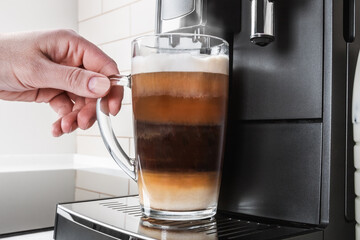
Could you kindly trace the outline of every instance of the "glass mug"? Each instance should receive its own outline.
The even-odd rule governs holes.
[[[224,135],[228,94],[228,72],[229,66],[228,43],[220,38],[206,35],[194,34],[163,34],[139,37],[132,42],[132,66],[131,75],[127,76],[119,75],[109,76],[112,84],[130,87],[132,91],[132,98],[134,122],[135,159],[128,157],[119,144],[112,129],[105,99],[97,99],[97,119],[103,140],[109,152],[118,165],[133,179],[137,181],[142,212],[145,216],[157,219],[170,220],[192,220],[212,217],[216,212],[220,185],[224,143]]]

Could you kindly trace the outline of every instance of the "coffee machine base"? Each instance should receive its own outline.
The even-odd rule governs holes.
[[[226,239],[257,240],[283,239],[290,240],[318,240],[323,239],[323,231],[309,227],[302,227],[284,226],[273,223],[263,223],[251,221],[224,213],[220,211],[214,218],[194,221],[175,221],[155,220],[142,216],[140,208],[138,196],[130,196],[128,197],[110,198],[106,199],[60,204],[57,207],[54,234],[54,239],[59,240],[73,240],[92,239],[97,240],[120,239],[210,239]]]

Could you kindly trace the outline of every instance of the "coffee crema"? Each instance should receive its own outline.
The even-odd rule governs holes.
[[[145,57],[133,57],[132,67],[133,71],[132,80],[133,107],[134,117],[136,153],[139,160],[138,181],[140,201],[143,206],[148,208],[169,211],[183,211],[200,210],[216,206],[220,184],[220,175],[222,163],[222,153],[223,147],[228,85],[228,58],[224,56],[195,56],[188,54],[158,54]]]

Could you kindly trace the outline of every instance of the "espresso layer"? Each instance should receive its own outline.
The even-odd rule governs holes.
[[[134,97],[161,95],[167,95],[176,97],[191,98],[218,97],[227,95],[227,85],[228,75],[216,73],[200,72],[153,72],[151,73],[134,74],[132,77],[132,93]]]
[[[218,124],[224,121],[225,117],[225,103],[226,101],[224,97],[211,97],[195,99],[188,98],[174,97],[166,95],[161,95],[159,96],[151,96],[134,98],[133,103],[135,120],[144,121],[148,121],[160,123],[166,123],[189,124],[193,125],[196,124]]]
[[[135,121],[135,128],[136,134],[135,138],[137,150],[137,154],[139,158],[142,169],[166,172],[170,171],[174,172],[183,171],[181,172],[195,171],[215,171],[219,169],[221,165],[223,138],[223,125],[209,125],[211,126],[194,125],[156,124],[147,122]]]
[[[148,207],[159,210],[181,211],[200,210],[216,206],[218,196],[220,181],[220,174],[217,172],[192,172],[188,173],[160,172],[148,171],[141,169],[139,172],[138,184],[139,188],[140,202],[144,207]]]

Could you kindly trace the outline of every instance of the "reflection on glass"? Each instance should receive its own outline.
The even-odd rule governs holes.
[[[138,232],[139,233],[145,236],[157,239],[168,240],[186,239],[203,240],[212,240],[217,239],[217,226],[216,219],[214,218],[202,220],[190,221],[168,221],[158,220],[147,218],[141,218],[139,225]]]

